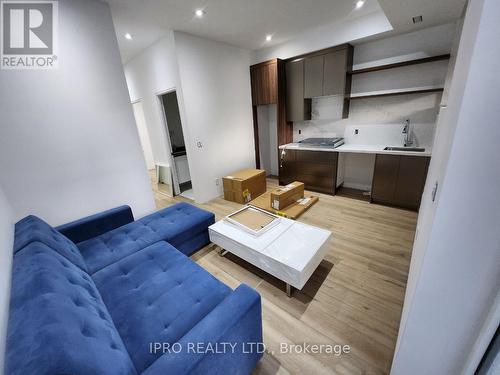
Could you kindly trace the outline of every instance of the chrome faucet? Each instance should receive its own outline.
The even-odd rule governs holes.
[[[413,135],[412,130],[409,119],[406,119],[404,125],[402,133],[405,134],[404,141],[404,147],[408,147],[412,146],[414,142],[413,139]]]

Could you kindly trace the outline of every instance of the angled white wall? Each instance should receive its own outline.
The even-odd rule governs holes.
[[[10,205],[7,200],[1,186],[0,187],[0,374],[3,374],[5,347],[10,296],[11,276],[12,258],[14,231],[14,222]]]
[[[11,204],[16,220],[30,213],[38,215],[55,225],[122,204],[130,204],[138,217],[155,209],[152,193],[130,103],[109,7],[106,3],[94,0],[60,0],[59,5],[59,69],[51,71],[36,70],[30,71],[0,70],[0,181]]]
[[[500,94],[500,77],[497,73],[500,56],[500,45],[498,41],[498,20],[500,16],[500,3],[496,0],[471,0],[466,15],[445,114],[438,126],[443,128],[437,134],[435,148],[443,148],[444,154],[433,156],[423,198],[414,248],[403,315],[391,374],[472,374],[482,355],[477,343],[488,342],[499,323],[497,294],[500,281],[500,199],[499,191],[500,179],[498,140],[500,136],[498,98]],[[439,182],[438,195],[433,203],[431,192],[435,181]],[[484,329],[485,321],[489,329]]]
[[[250,51],[182,33],[175,32],[176,50],[184,103],[184,111],[187,124],[185,134],[194,193],[197,201],[205,202],[222,194],[222,177],[243,168],[251,168],[255,166],[252,110],[249,66],[251,62],[251,55]],[[217,179],[220,185],[215,185]],[[200,141],[202,147],[197,146]]]
[[[158,95],[167,91],[176,90],[181,112],[181,119],[184,123],[184,114],[182,110],[182,91],[180,85],[173,31],[169,31],[164,37],[146,49],[130,61],[124,67],[131,102],[141,101],[155,161],[171,165],[170,148],[164,123],[162,108]]]
[[[255,167],[249,67],[251,63],[251,52],[225,44],[177,32],[170,31],[166,36],[145,50],[125,65],[125,72],[132,101],[142,100],[144,111],[153,149],[155,160],[172,165],[172,160],[168,152],[169,146],[160,104],[157,98],[158,94],[176,88],[194,194],[196,202],[205,202],[222,195],[221,177],[242,168]],[[197,146],[200,141],[202,148]]]

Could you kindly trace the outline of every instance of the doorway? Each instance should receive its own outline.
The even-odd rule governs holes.
[[[144,156],[149,176],[153,187],[153,191],[172,197],[173,194],[172,183],[168,165],[161,163],[155,161],[150,138],[143,107],[142,101],[139,100],[132,103],[132,107],[141,146]]]
[[[159,95],[164,115],[166,133],[168,138],[168,143],[170,147],[171,160],[173,165],[171,169],[172,173],[174,195],[181,195],[189,199],[194,199],[186,149],[176,90],[173,90]]]

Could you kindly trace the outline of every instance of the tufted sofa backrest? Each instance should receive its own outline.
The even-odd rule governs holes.
[[[17,222],[15,226],[14,253],[18,252],[31,243],[37,241],[44,244],[64,257],[72,263],[87,272],[87,267],[76,245],[70,240],[41,219],[33,215],[30,215]]]
[[[41,241],[31,241],[16,252],[13,263],[10,311],[8,330],[5,374],[10,375],[41,374],[60,374],[133,375],[137,372],[94,283],[90,276],[59,251],[66,246],[55,246],[57,250]],[[38,227],[39,232],[38,236],[54,246],[54,241],[59,245],[63,245],[63,240],[47,240],[47,234]]]

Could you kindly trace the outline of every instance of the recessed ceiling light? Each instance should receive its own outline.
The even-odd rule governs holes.
[[[203,16],[205,13],[205,11],[201,9],[199,9],[195,11],[195,15],[199,18],[203,17]]]
[[[266,37],[266,41],[268,41],[268,42],[272,40],[272,35],[267,35]]]
[[[362,6],[363,8],[363,6],[365,2],[364,0],[360,0],[356,2],[356,9],[360,9]]]
[[[132,40],[132,35],[129,33],[127,33],[123,36],[128,40]]]

